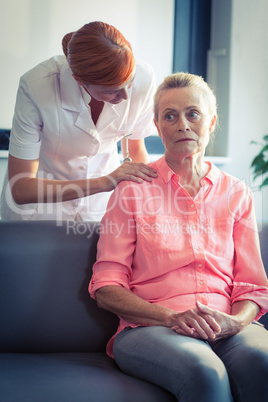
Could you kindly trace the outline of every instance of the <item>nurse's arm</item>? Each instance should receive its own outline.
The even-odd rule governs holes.
[[[153,177],[157,176],[155,170],[141,163],[126,163],[122,165],[109,175],[98,178],[75,180],[54,180],[39,178],[36,177],[40,159],[30,160],[19,159],[9,154],[8,169],[9,181],[13,198],[17,204],[36,203],[50,203],[68,201],[99,193],[113,190],[120,181],[129,180],[136,182],[151,181]]]
[[[144,140],[143,138],[138,140],[134,140],[128,139],[128,144],[129,154],[133,162],[141,162],[146,164],[149,163],[149,159]],[[126,140],[125,138],[121,140],[122,151],[124,158],[126,155]]]

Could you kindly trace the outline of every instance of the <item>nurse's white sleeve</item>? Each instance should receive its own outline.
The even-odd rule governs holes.
[[[156,128],[153,121],[153,100],[156,89],[155,82],[155,76],[153,68],[148,64],[140,60],[137,64],[137,75],[133,90],[133,99],[132,101],[136,108],[135,124],[132,131],[131,140],[143,138],[156,133]]]
[[[32,95],[30,87],[27,81],[22,76],[19,86],[17,94],[15,109],[12,125],[10,140],[9,153],[13,156],[22,159],[30,160],[39,158],[40,148],[41,144],[40,137],[40,133],[42,126],[42,120],[39,111],[35,104],[33,95]]]

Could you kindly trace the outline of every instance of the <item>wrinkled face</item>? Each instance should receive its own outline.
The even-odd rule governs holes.
[[[117,104],[124,100],[128,99],[129,95],[128,89],[129,90],[133,84],[135,76],[133,75],[130,79],[120,86],[116,87],[103,86],[90,84],[84,84],[82,85],[84,89],[88,92],[90,96],[94,98],[95,100],[104,102],[108,102],[112,104]]]
[[[202,91],[194,87],[185,87],[181,88],[174,88],[163,92],[159,104],[158,121],[155,122],[158,132],[163,141],[167,154],[182,156],[194,154],[200,152],[204,152],[209,140],[209,136],[213,129],[216,119],[217,118],[209,113],[208,104]]]

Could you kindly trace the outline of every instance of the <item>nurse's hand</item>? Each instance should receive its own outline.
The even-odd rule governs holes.
[[[149,182],[153,180],[152,179],[157,177],[157,173],[156,170],[143,163],[125,162],[108,176],[106,176],[107,182],[107,191],[113,190],[121,181],[127,180],[132,181],[138,183],[142,183],[144,180]]]

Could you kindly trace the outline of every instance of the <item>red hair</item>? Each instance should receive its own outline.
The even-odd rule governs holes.
[[[63,37],[62,44],[63,50],[73,74],[85,84],[91,84],[105,86],[119,86],[129,79],[132,75],[135,67],[135,62],[131,46],[121,33],[114,27],[105,23],[96,21],[86,24],[76,32],[67,34]]]

